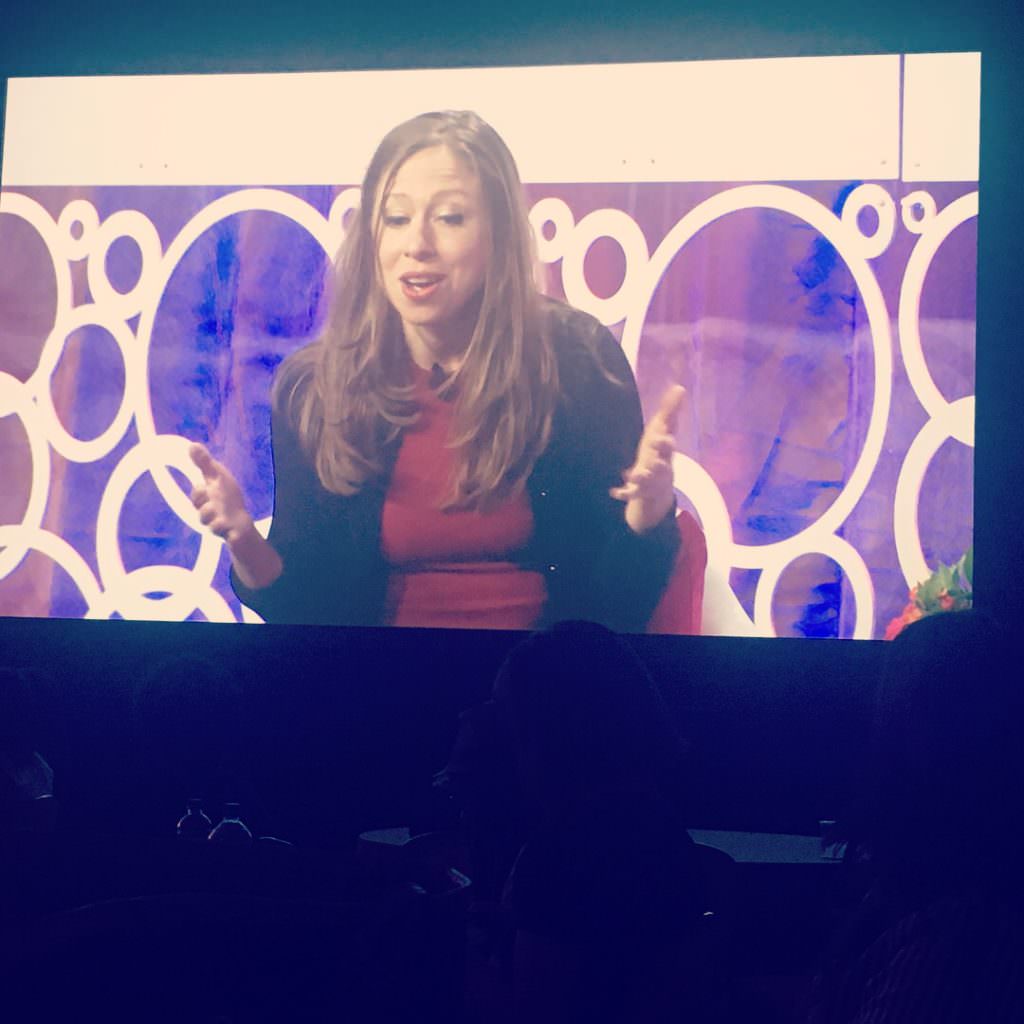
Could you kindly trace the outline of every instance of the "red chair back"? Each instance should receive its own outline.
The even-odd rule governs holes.
[[[701,630],[701,616],[704,588],[704,577],[707,561],[707,547],[703,532],[695,517],[687,511],[681,511],[676,520],[680,535],[681,543],[672,574],[660,601],[647,625],[647,633],[698,635]]]

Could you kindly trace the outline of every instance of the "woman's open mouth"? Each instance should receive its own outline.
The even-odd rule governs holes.
[[[446,275],[438,274],[405,274],[400,278],[403,294],[412,301],[421,301],[431,297],[443,280]]]

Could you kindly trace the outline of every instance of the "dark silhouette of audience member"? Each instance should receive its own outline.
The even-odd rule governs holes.
[[[693,844],[686,829],[681,748],[650,677],[627,642],[602,627],[586,623],[564,623],[519,643],[500,669],[487,710],[463,719],[463,732],[448,770],[452,783],[471,795],[474,850],[493,854],[516,847],[502,897],[515,928],[512,974],[518,1018],[531,1021],[658,1021],[696,1010],[702,887]],[[480,757],[488,737],[502,756]],[[499,825],[498,837],[478,835],[490,825]],[[468,784],[474,752],[478,785]],[[486,785],[493,784],[493,805],[486,807]],[[491,864],[482,868],[485,881],[497,874]]]
[[[854,1024],[896,1021],[1024,1021],[1024,919],[1015,834],[1024,796],[1024,759],[1019,756],[1024,714],[1017,646],[992,620],[974,611],[931,616],[908,627],[891,645],[880,690],[866,798],[850,839],[867,872],[868,892],[855,917],[837,939],[830,964],[819,979],[811,1019],[818,1024]]]
[[[241,683],[210,660],[183,654],[152,666],[140,680],[135,695],[139,798],[136,802],[136,825],[152,833],[173,833],[174,822],[184,812],[187,799],[200,796],[211,818],[216,822],[225,801],[241,802],[243,814],[251,824],[263,811],[244,770],[244,698]]]
[[[54,875],[46,853],[56,841],[57,802],[54,797],[54,772],[40,751],[35,682],[27,672],[0,667],[0,937],[5,926],[24,918],[45,901],[47,891],[53,887]]]
[[[0,667],[0,832],[23,830],[46,831],[54,826],[56,807],[53,788],[54,775],[50,766],[36,747],[36,733],[30,681],[22,671]]]

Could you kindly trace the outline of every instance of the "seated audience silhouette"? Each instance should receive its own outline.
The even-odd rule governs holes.
[[[1024,1020],[1024,920],[1014,838],[1024,792],[1024,762],[1018,749],[1024,725],[1024,699],[1014,646],[1005,632],[976,611],[936,615],[911,625],[892,643],[878,696],[876,728],[865,799],[850,841],[868,875],[868,893],[854,918],[837,939],[830,962],[818,980],[811,1018],[817,1024],[926,1020],[930,1022]]]
[[[133,810],[135,826],[155,834],[170,834],[189,797],[201,797],[210,816],[217,820],[225,801],[240,801],[247,818],[261,816],[262,808],[244,771],[244,696],[241,682],[212,661],[191,655],[179,655],[158,662],[140,678],[135,693],[135,723],[137,739],[137,785],[141,788]]]
[[[531,1021],[678,1020],[682,1012],[695,1020],[698,993],[704,980],[700,959],[703,900],[695,849],[686,829],[681,748],[650,677],[627,642],[600,626],[565,622],[514,647],[499,673],[487,708],[464,716],[462,733],[445,777],[466,798],[473,850],[492,859],[474,868],[488,884],[513,856],[501,899],[511,916],[515,931],[512,972],[518,1018]]]
[[[44,757],[35,749],[36,743],[33,709],[33,696],[29,682],[24,673],[8,668],[0,668],[0,832],[23,830],[43,831],[53,828],[55,809],[53,785],[54,773]]]

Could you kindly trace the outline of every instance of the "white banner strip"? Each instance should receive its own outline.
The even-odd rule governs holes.
[[[953,53],[949,54],[908,54],[905,59],[904,81],[903,154],[902,178],[907,181],[977,181],[979,172],[981,57],[980,53]]]
[[[890,180],[899,177],[899,55],[607,65],[315,73],[11,79],[9,83],[3,161],[3,186],[74,185],[239,185],[358,184],[378,139],[393,125],[426,109],[475,109],[505,137],[527,182]]]

